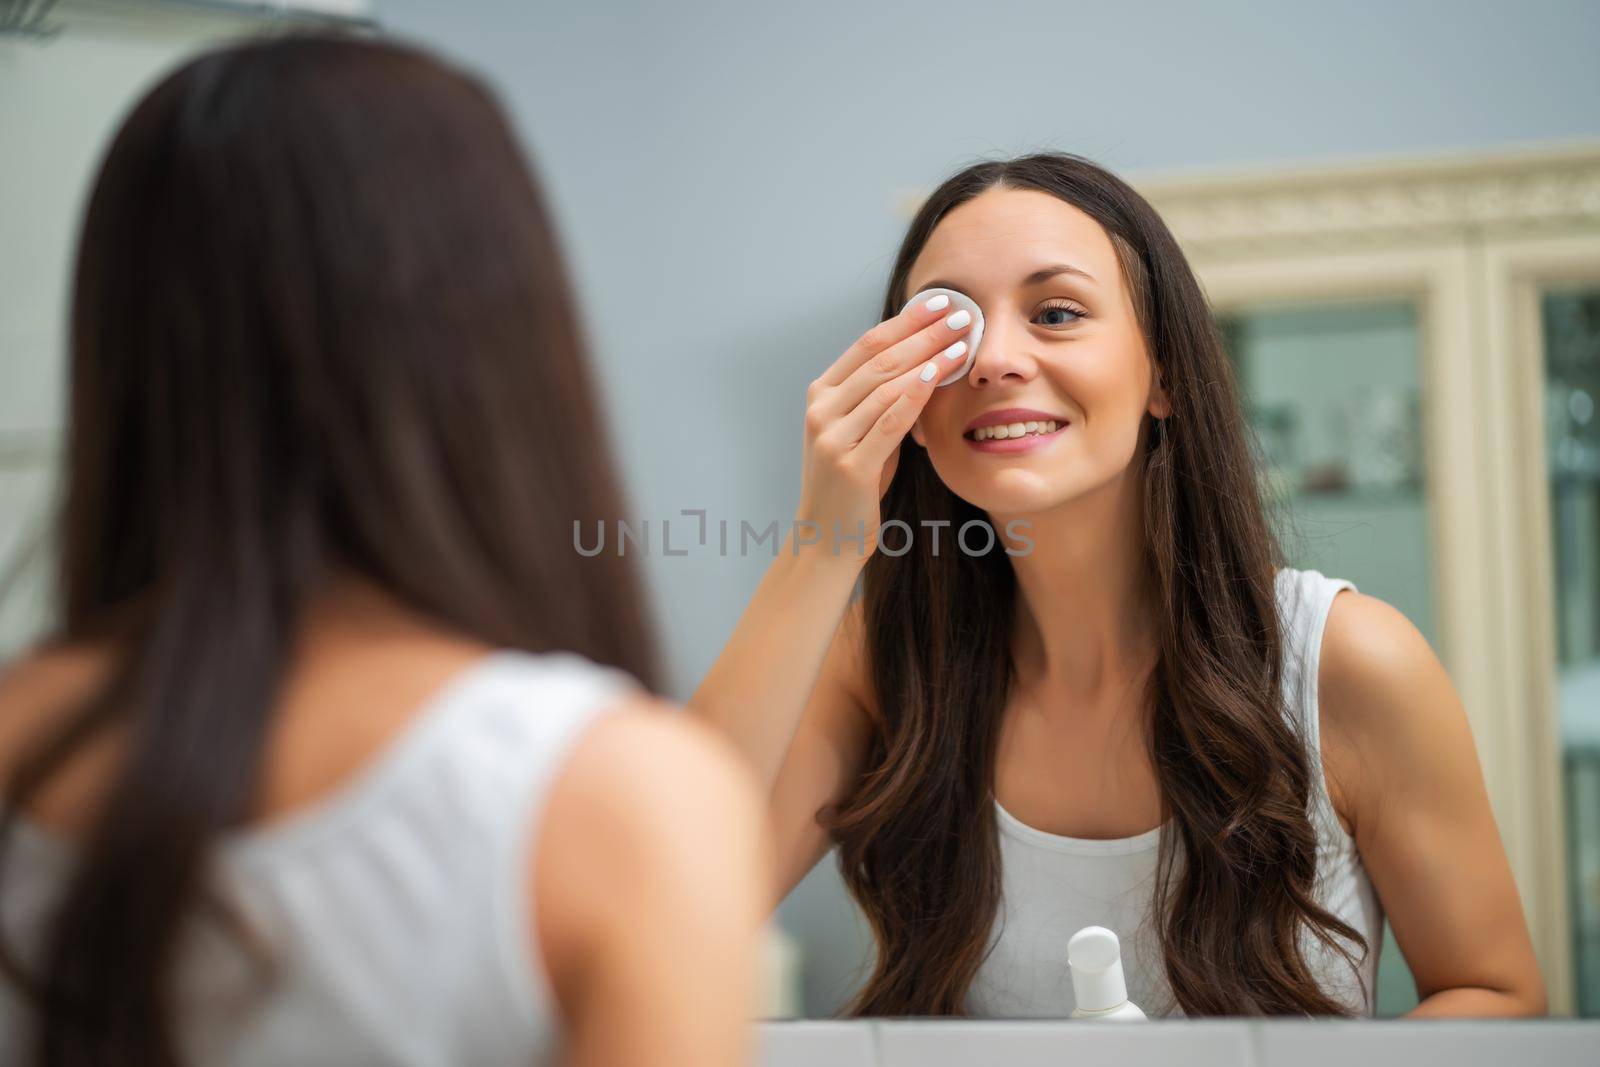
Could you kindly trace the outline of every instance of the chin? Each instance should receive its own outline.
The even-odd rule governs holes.
[[[1024,516],[1050,510],[1083,495],[1090,487],[1080,483],[1078,479],[1063,479],[1060,471],[1039,471],[1019,467],[997,470],[973,470],[970,465],[958,464],[964,469],[952,470],[953,464],[941,464],[938,459],[930,456],[934,468],[946,486],[959,497],[991,515]]]

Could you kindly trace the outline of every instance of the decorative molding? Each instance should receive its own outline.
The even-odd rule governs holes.
[[[1414,245],[1420,241],[1456,240],[1475,234],[1534,235],[1600,227],[1600,141],[1461,154],[1270,166],[1209,171],[1132,173],[1126,178],[1154,204],[1189,254],[1220,257],[1391,245]],[[929,190],[902,188],[890,193],[894,211],[909,221]]]
[[[1338,248],[1460,239],[1474,234],[1526,235],[1600,226],[1600,143],[1554,148],[1503,151],[1494,154],[1232,173],[1130,179],[1151,200],[1188,252],[1210,257],[1302,250],[1326,251]]]
[[[120,34],[160,34],[175,27],[228,34],[253,32],[260,29],[334,26],[357,32],[379,28],[380,23],[372,8],[372,0],[49,0],[48,14],[55,16],[56,25],[47,28],[46,39],[53,39],[63,32],[69,37],[114,32]],[[24,0],[0,0],[0,10],[11,4],[27,7]]]

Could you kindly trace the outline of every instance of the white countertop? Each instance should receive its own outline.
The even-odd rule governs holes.
[[[1557,1020],[1467,1021],[1383,1020],[1219,1020],[1118,1023],[1069,1021],[886,1019],[853,1021],[779,1021],[759,1023],[760,1067],[1081,1067],[1093,1064],[1138,1067],[1409,1067],[1438,1063],[1458,1067],[1543,1067],[1600,1065],[1600,1021]]]

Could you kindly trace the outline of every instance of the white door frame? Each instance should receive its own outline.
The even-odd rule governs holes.
[[[1532,908],[1561,917],[1559,933],[1542,946],[1549,969],[1570,977],[1573,963],[1566,865],[1564,814],[1560,791],[1560,744],[1557,705],[1554,570],[1544,404],[1544,341],[1539,304],[1542,291],[1561,286],[1600,286],[1600,229],[1577,228],[1568,233],[1501,238],[1483,243],[1477,251],[1486,297],[1481,306],[1481,328],[1490,354],[1496,394],[1509,399],[1511,417],[1493,427],[1500,438],[1492,454],[1500,467],[1493,480],[1508,488],[1508,498],[1497,514],[1499,538],[1522,547],[1520,572],[1508,567],[1499,577],[1506,584],[1499,597],[1509,608],[1502,625],[1502,640],[1517,651],[1509,659],[1521,673],[1512,680],[1516,704],[1526,715],[1504,717],[1496,743],[1505,749],[1507,766],[1527,776],[1506,800],[1520,806],[1511,821],[1527,835],[1514,844],[1530,876],[1520,885]],[[1570,1012],[1572,991],[1568,981],[1563,1009]]]

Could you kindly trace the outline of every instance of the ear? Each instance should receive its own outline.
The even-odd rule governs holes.
[[[1147,409],[1154,417],[1163,419],[1170,416],[1172,408],[1169,396],[1162,384],[1159,373],[1157,373],[1152,382]]]
[[[919,416],[910,431],[912,437],[916,444],[926,449],[926,440],[921,428],[921,417]]]

